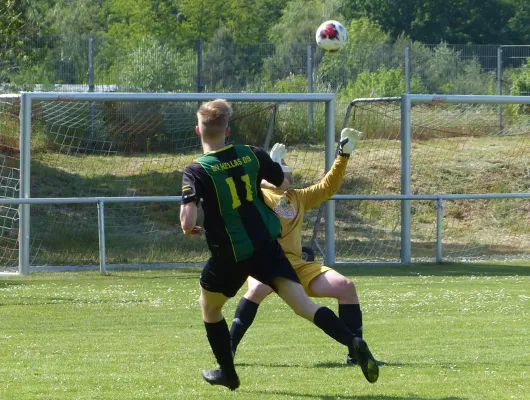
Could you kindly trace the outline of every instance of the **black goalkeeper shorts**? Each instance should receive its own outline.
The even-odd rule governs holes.
[[[201,287],[208,291],[212,292],[221,293],[228,297],[234,297],[247,279],[250,276],[265,284],[270,286],[276,291],[273,280],[278,277],[283,277],[295,282],[300,283],[298,276],[287,258],[279,243],[276,240],[265,244],[258,250],[257,249],[251,258],[237,262],[224,262],[210,257],[201,274],[200,281]]]

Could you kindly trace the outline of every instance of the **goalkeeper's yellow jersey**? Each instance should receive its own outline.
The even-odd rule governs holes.
[[[287,256],[292,255],[300,258],[302,254],[301,232],[303,223],[303,218],[306,211],[322,203],[335,194],[338,190],[345,174],[348,161],[348,158],[341,156],[337,156],[331,168],[321,181],[314,185],[301,189],[288,189],[285,194],[281,191],[272,189],[262,189],[265,202],[280,217],[281,225],[281,237],[279,241],[283,249]]]

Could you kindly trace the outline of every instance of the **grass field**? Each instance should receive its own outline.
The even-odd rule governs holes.
[[[104,277],[95,272],[65,273],[38,273],[23,277],[0,277],[0,400],[44,399],[105,399],[120,400],[143,399],[272,399],[439,400],[530,399],[530,262],[499,265],[482,264],[391,266],[362,266],[339,269],[342,273],[355,279],[364,312],[365,336],[375,356],[391,364],[381,368],[380,380],[373,385],[366,382],[359,368],[344,365],[346,350],[308,322],[294,315],[275,295],[266,300],[238,351],[235,362],[243,385],[235,392],[206,384],[199,373],[201,369],[216,366],[205,336],[198,301],[198,270],[115,271]],[[227,321],[231,320],[237,299],[231,299],[226,308]],[[322,298],[321,303],[336,309],[335,301]]]

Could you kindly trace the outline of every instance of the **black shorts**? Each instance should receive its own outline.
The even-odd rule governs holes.
[[[210,257],[201,274],[200,281],[201,287],[208,291],[212,292],[221,293],[228,297],[234,297],[247,279],[250,276],[265,284],[270,286],[276,290],[273,282],[275,278],[282,277],[300,283],[298,276],[287,258],[283,250],[277,241],[273,241],[266,244],[254,253],[251,258],[238,262],[224,262]]]

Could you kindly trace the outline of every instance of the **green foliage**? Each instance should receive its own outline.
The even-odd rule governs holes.
[[[204,77],[206,81],[206,91],[214,92],[225,91],[238,91],[244,86],[245,78],[251,77],[251,72],[255,65],[248,61],[245,53],[239,50],[246,45],[236,43],[233,34],[228,28],[221,26],[216,32],[211,43],[206,46],[206,50],[203,57],[204,63]]]
[[[530,96],[530,59],[528,59],[524,65],[519,69],[509,71],[509,75],[512,81],[510,92],[511,95],[520,96]],[[506,111],[511,113],[511,114],[524,116],[526,119],[530,113],[530,106],[521,104],[514,104],[512,105],[508,105],[503,107]]]
[[[465,1],[459,0],[435,1],[413,0],[344,0],[341,10],[349,18],[367,17],[372,21],[378,23],[381,28],[395,39],[404,33],[413,40],[428,43],[438,43],[442,41],[461,44],[466,43],[486,44],[491,43],[518,44],[526,42],[530,39],[530,32],[528,25],[530,14],[528,3],[523,0],[473,0]]]
[[[290,2],[287,0],[253,0],[250,6],[248,0],[233,0],[228,3],[229,11],[228,16],[224,23],[234,34],[234,38],[237,42],[242,43],[263,42],[270,28],[280,17],[283,9]]]
[[[134,1],[124,0],[104,0],[103,9],[107,19],[107,36],[140,39],[151,36],[161,36],[170,37],[175,36],[175,28],[177,24],[177,9],[172,0],[159,0],[155,2],[148,0],[138,0]]]
[[[84,35],[88,34],[95,35],[104,35],[108,29],[106,14],[109,9],[107,0],[76,0],[75,7],[71,6],[71,0],[56,0],[53,14],[48,15],[51,30],[56,34],[72,36]]]
[[[341,15],[337,13],[339,6],[339,0],[326,1],[320,0],[295,0],[289,2],[285,8],[279,22],[271,27],[269,33],[270,40],[275,46],[275,54],[266,60],[264,66],[264,76],[271,81],[285,78],[293,74],[302,74],[307,68],[308,45],[313,45],[315,41],[315,33],[318,26],[327,19],[342,19]]]
[[[512,81],[511,94],[513,95],[526,96],[530,96],[530,59],[528,59],[524,65],[516,73],[512,74]]]
[[[300,93],[307,92],[308,86],[308,80],[306,76],[302,75],[292,75],[284,79],[276,81],[273,85],[272,89],[274,92],[285,93]]]
[[[13,90],[33,90],[33,85],[38,84],[44,85],[44,89],[55,84],[79,84],[86,83],[87,77],[88,61],[86,52],[88,39],[84,37],[52,36],[37,37],[33,36],[27,37],[8,37],[8,44],[9,48],[4,55],[5,69],[4,67],[2,81],[12,84]]]
[[[496,79],[494,73],[484,73],[478,60],[474,58],[467,60],[461,56],[460,52],[454,50],[444,43],[431,49],[416,42],[412,49],[413,57],[423,59],[423,62],[412,63],[415,67],[413,73],[421,76],[426,88],[427,92],[432,93],[461,94],[493,94],[494,87],[492,82]]]
[[[118,71],[114,71],[116,82],[123,91],[173,92],[187,90],[193,90],[190,85],[193,81],[193,77],[196,72],[196,66],[189,60],[195,60],[195,54],[193,50],[185,50],[181,52],[177,52],[172,42],[167,42],[153,38],[143,38],[137,43],[137,47],[133,49],[113,68],[124,67]]]
[[[0,6],[0,35],[24,35],[41,33],[46,30],[46,16],[53,11],[53,2],[41,1],[34,2],[29,0],[3,0]]]
[[[356,79],[350,82],[344,90],[340,92],[340,97],[351,100],[356,98],[379,97],[388,97],[401,95],[405,90],[405,81],[404,72],[402,68],[387,69],[381,66],[376,72],[364,71],[357,75]],[[418,75],[413,75],[411,79],[411,93],[424,93],[426,89]]]

